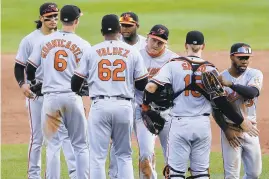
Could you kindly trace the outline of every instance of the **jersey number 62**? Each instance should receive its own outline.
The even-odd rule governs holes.
[[[125,76],[120,76],[119,73],[121,73],[125,71],[126,67],[126,62],[121,59],[116,59],[113,63],[107,59],[102,59],[98,64],[98,76],[100,80],[105,81],[109,81],[112,77],[112,81],[125,81]],[[109,68],[113,66],[113,67],[117,67],[113,69],[114,70],[112,70]],[[103,67],[106,65],[108,67]]]

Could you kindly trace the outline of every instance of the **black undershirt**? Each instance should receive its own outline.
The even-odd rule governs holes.
[[[233,84],[230,88],[235,91],[240,95],[246,99],[253,99],[254,97],[258,97],[259,95],[259,91],[256,87],[250,86],[246,86],[238,84]]]

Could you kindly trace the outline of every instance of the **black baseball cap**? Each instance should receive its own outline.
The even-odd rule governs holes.
[[[40,16],[48,16],[52,15],[57,14],[59,13],[59,9],[58,9],[56,4],[55,3],[47,2],[49,3],[45,3],[41,5],[39,9],[40,13]]]
[[[126,13],[122,13],[119,20],[120,22],[120,24],[127,24],[134,25],[138,25],[138,16],[133,12],[124,12]]]
[[[250,46],[251,45],[249,45],[245,43],[236,43],[234,44],[233,44],[230,51],[230,55],[233,56],[252,56],[252,50]]]
[[[153,26],[150,31],[148,35],[149,37],[157,39],[165,43],[167,43],[168,38],[169,34],[169,32],[168,28],[163,25],[159,24],[154,26]]]
[[[102,31],[104,34],[111,33],[119,32],[120,30],[120,25],[118,16],[114,14],[109,14],[104,16],[103,15],[102,22]]]
[[[186,44],[200,45],[204,44],[204,34],[203,36],[202,32],[198,31],[189,31],[186,36]]]
[[[74,5],[67,5],[63,6],[60,12],[60,17],[61,21],[66,22],[71,22],[80,17],[83,15],[79,7],[78,7]]]

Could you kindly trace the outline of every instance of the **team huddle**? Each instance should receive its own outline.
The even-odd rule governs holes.
[[[16,58],[14,73],[20,87],[26,98],[26,106],[28,110],[31,133],[28,154],[28,179],[41,179],[41,153],[42,145],[46,145],[46,166],[45,179],[60,179],[60,151],[62,147],[68,168],[69,177],[73,179],[104,179],[107,175],[112,179],[130,179],[134,178],[132,155],[132,132],[135,134],[139,149],[139,179],[157,179],[157,173],[155,166],[156,159],[154,151],[156,137],[159,137],[165,163],[162,171],[165,178],[197,178],[206,179],[210,178],[210,151],[212,138],[211,134],[210,117],[211,113],[221,130],[221,140],[225,179],[240,179],[241,159],[245,168],[244,179],[255,179],[259,177],[262,168],[261,153],[256,118],[257,101],[261,91],[263,80],[262,71],[248,67],[252,51],[250,46],[245,43],[236,43],[232,45],[230,52],[231,67],[221,72],[211,63],[202,58],[202,53],[205,47],[205,41],[203,33],[199,31],[191,31],[187,33],[185,42],[186,56],[180,56],[168,49],[169,30],[166,26],[159,24],[153,26],[146,37],[138,35],[139,21],[138,16],[132,12],[124,12],[119,16],[112,14],[104,15],[101,21],[101,31],[104,41],[93,46],[75,33],[82,15],[80,8],[74,5],[64,5],[60,11],[55,3],[44,3],[40,8],[40,18],[37,22],[36,29],[21,41]],[[82,96],[89,96],[91,100],[90,110],[87,119],[85,112]],[[108,175],[105,169],[105,165],[108,153],[110,158]],[[58,16],[63,28],[57,31]]]

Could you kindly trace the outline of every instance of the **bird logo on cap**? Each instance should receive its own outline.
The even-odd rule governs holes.
[[[56,5],[52,4],[47,7],[51,9],[54,11],[58,11],[58,8],[54,6]]]
[[[124,20],[128,21],[129,20],[131,15],[129,14],[124,14],[123,19],[124,17]]]
[[[160,34],[164,34],[165,32],[165,30],[161,28],[160,28],[156,31]]]

